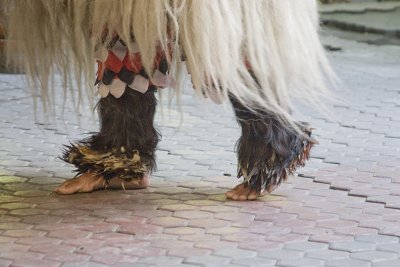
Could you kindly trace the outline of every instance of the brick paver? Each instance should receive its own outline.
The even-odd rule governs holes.
[[[58,196],[50,193],[55,185],[72,176],[72,167],[57,159],[62,143],[82,137],[82,133],[97,129],[95,117],[87,106],[81,108],[79,116],[75,116],[73,107],[67,103],[63,115],[60,111],[63,103],[57,102],[58,114],[47,123],[40,115],[35,124],[32,112],[32,103],[20,75],[0,75],[0,266],[163,266],[398,266],[400,261],[400,175],[400,47],[375,47],[325,37],[325,42],[342,47],[344,51],[331,54],[333,64],[344,84],[336,92],[345,101],[328,104],[337,120],[324,118],[307,107],[299,106],[303,113],[298,118],[312,122],[320,145],[314,149],[310,164],[272,194],[253,202],[227,202],[223,193],[239,182],[235,179],[236,165],[234,146],[240,133],[231,109],[198,100],[188,88],[182,95],[182,113],[165,105],[163,116],[158,116],[157,122],[164,136],[157,153],[160,170],[153,175],[152,186],[146,190],[128,191],[105,191],[69,196]]]

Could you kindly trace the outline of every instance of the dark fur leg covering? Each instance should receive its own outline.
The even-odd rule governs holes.
[[[243,177],[250,187],[260,193],[267,189],[273,188],[287,179],[289,175],[293,174],[297,167],[304,166],[305,162],[309,157],[310,148],[317,142],[311,136],[311,130],[304,124],[298,123],[298,127],[303,131],[303,135],[295,130],[282,125],[275,115],[265,112],[259,112],[255,113],[247,109],[235,99],[231,97],[231,102],[234,108],[237,119],[242,129],[242,134],[237,144],[238,162],[238,178]]]
[[[155,157],[155,150],[159,140],[160,136],[153,125],[156,106],[156,99],[153,90],[150,90],[144,94],[131,89],[127,88],[124,94],[118,99],[110,95],[100,100],[97,106],[101,124],[100,132],[94,134],[90,137],[75,144],[67,146],[61,158],[66,162],[74,164],[77,168],[78,175],[90,171],[100,174],[107,180],[117,176],[120,178],[128,180],[135,179],[141,179],[145,173],[150,172],[156,168]]]

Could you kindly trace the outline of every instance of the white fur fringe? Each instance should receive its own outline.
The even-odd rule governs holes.
[[[48,82],[53,72],[61,72],[66,82],[73,78],[82,78],[91,84],[94,79],[94,51],[98,45],[105,45],[116,34],[129,46],[133,35],[142,55],[143,65],[148,73],[153,73],[153,63],[158,45],[165,51],[171,49],[172,53],[167,53],[171,71],[175,69],[181,58],[185,58],[194,87],[199,94],[227,99],[230,93],[246,106],[255,109],[263,108],[276,114],[288,125],[294,121],[289,113],[292,98],[303,99],[318,107],[321,97],[329,95],[325,82],[326,78],[334,77],[320,42],[318,34],[319,25],[316,0],[102,0],[25,0],[21,1],[0,0],[8,15],[8,36],[11,46],[8,53],[15,58],[16,52],[25,65],[25,71],[39,81],[43,98],[48,101]]]

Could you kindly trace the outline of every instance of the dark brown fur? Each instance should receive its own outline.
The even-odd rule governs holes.
[[[298,122],[298,126],[305,134],[298,133],[295,129],[284,127],[275,115],[258,110],[255,112],[248,110],[235,99],[231,96],[231,102],[234,108],[237,119],[242,129],[242,134],[237,143],[238,165],[238,178],[244,177],[250,187],[258,192],[262,192],[266,189],[272,188],[280,184],[288,178],[288,175],[292,175],[298,166],[304,166],[305,162],[309,157],[310,148],[317,142],[311,136],[311,130],[304,124]]]
[[[101,125],[99,133],[95,133],[90,137],[66,147],[61,159],[76,166],[78,174],[84,173],[88,171],[93,171],[104,176],[107,180],[117,176],[124,179],[141,179],[145,172],[150,172],[156,169],[155,154],[155,150],[161,136],[154,127],[153,124],[156,107],[156,99],[154,93],[154,88],[150,89],[144,94],[131,89],[127,88],[124,94],[118,99],[110,95],[100,100],[97,106],[99,114]],[[109,168],[110,164],[114,166],[121,166],[118,168]]]

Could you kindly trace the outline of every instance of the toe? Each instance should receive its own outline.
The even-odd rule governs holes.
[[[76,179],[77,178],[72,178],[74,179],[70,179],[66,181],[65,181],[54,189],[54,192],[58,194],[70,194],[74,192],[71,192],[71,184],[73,184]]]
[[[232,199],[234,192],[232,191],[227,191],[225,194],[226,198],[231,199]]]
[[[238,200],[238,192],[243,189],[243,184],[238,184],[240,185],[235,186],[233,189],[226,192],[225,195],[228,199],[237,200]]]
[[[247,194],[241,194],[240,196],[239,194],[238,200],[241,201],[246,201],[248,198]]]
[[[249,196],[250,189],[249,187],[245,187],[243,186],[241,190],[237,191],[238,199],[240,201],[246,201],[248,198],[248,194]]]
[[[261,195],[257,191],[252,189],[249,187],[244,186],[244,184],[237,185],[234,189],[227,192],[225,194],[228,200],[229,199],[230,199],[238,201],[245,201],[249,200],[250,201],[255,200]]]
[[[251,191],[248,196],[248,200],[256,200],[259,196],[259,195],[255,190],[251,190]]]
[[[57,187],[52,191],[55,193],[59,194],[63,194],[63,191],[62,190],[59,186]]]
[[[232,192],[231,199],[236,201],[239,200],[239,199],[241,195],[240,190],[232,190],[234,191],[230,191]]]
[[[249,187],[247,187],[242,183],[231,190],[226,192],[225,195],[227,199],[231,199],[234,200],[239,201],[256,200],[261,194],[254,190]]]
[[[237,194],[233,194],[231,198],[231,199],[236,201],[239,200],[239,195]]]

